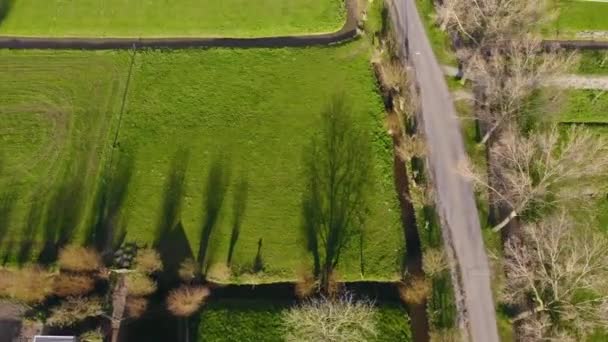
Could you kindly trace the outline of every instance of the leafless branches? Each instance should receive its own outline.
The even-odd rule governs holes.
[[[524,229],[522,241],[510,241],[506,246],[508,282],[505,291],[505,300],[515,303],[528,300],[533,303],[530,310],[519,316],[523,323],[523,330],[526,335],[540,339],[570,336],[582,340],[595,329],[608,327],[608,241],[603,235],[590,232],[584,229],[578,229],[564,213],[538,223],[527,225]]]
[[[310,341],[347,342],[367,341],[377,335],[375,324],[375,316],[376,310],[373,303],[368,301],[356,301],[349,293],[337,298],[328,298],[324,297],[311,299],[287,311],[284,316],[285,341]]]
[[[522,137],[510,130],[505,132],[502,138],[491,151],[497,164],[490,172],[491,181],[489,181],[479,172],[472,170],[470,166],[464,169],[464,175],[479,185],[486,187],[496,194],[495,201],[505,203],[512,209],[510,214],[494,228],[495,232],[501,229],[511,220],[532,207],[541,208],[594,195],[602,190],[594,180],[608,172],[608,141],[593,134],[587,128],[574,126],[561,134],[557,124],[547,131],[528,137]]]

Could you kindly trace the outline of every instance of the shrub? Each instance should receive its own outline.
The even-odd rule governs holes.
[[[79,341],[84,342],[103,342],[104,340],[104,336],[101,331],[99,329],[95,330],[88,331],[80,335],[79,340]]]
[[[94,279],[89,276],[85,275],[81,275],[67,274],[61,273],[54,278],[53,285],[53,293],[60,297],[64,297],[81,296],[91,292],[95,288],[95,283]]]
[[[64,301],[57,307],[52,309],[49,317],[46,323],[51,326],[62,327],[70,326],[90,317],[95,317],[103,314],[102,304],[99,299],[95,298],[71,297]]]
[[[407,284],[400,284],[399,289],[399,293],[401,298],[405,303],[410,304],[421,304],[427,297],[430,292],[430,282],[423,278],[415,277],[410,280]]]
[[[70,245],[65,247],[59,252],[58,263],[60,269],[75,272],[91,272],[99,270],[101,268],[102,264],[100,255],[93,249],[75,245]]]
[[[232,275],[232,271],[230,267],[226,264],[222,262],[218,262],[211,265],[211,266],[207,272],[206,277],[209,280],[220,282],[225,282],[229,281]]]
[[[171,291],[167,299],[167,309],[174,315],[180,317],[188,317],[197,311],[202,305],[210,293],[208,287],[183,285],[177,289]]]
[[[151,248],[145,248],[138,250],[135,260],[135,268],[140,272],[147,274],[152,274],[163,270],[163,265],[159,253],[155,250]]]
[[[24,268],[16,270],[7,270],[3,276],[3,282],[4,294],[8,297],[20,302],[32,305],[41,303],[52,293],[52,274],[40,267],[36,266],[28,266]]]
[[[141,317],[146,310],[148,305],[148,301],[146,298],[138,297],[128,297],[126,304],[127,315],[132,318],[137,318]]]
[[[437,276],[447,269],[447,263],[443,251],[444,250],[432,248],[425,251],[423,257],[423,267],[425,274],[431,277]]]
[[[134,297],[140,297],[147,296],[155,292],[157,288],[156,283],[146,275],[141,273],[131,273],[126,276],[126,284],[128,291],[128,295]]]
[[[371,301],[357,301],[348,293],[336,298],[321,297],[308,300],[301,304],[286,311],[283,316],[283,325],[285,333],[285,340],[302,342],[307,341],[361,342],[373,339],[377,336],[375,316],[377,310]]]
[[[318,283],[313,274],[309,272],[301,272],[299,276],[299,280],[295,285],[295,292],[297,297],[302,299],[303,298],[307,298],[318,290]]]

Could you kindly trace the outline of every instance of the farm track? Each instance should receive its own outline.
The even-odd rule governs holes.
[[[10,36],[0,37],[0,48],[17,49],[74,49],[97,50],[148,48],[199,48],[216,47],[239,48],[263,48],[300,47],[336,44],[354,38],[357,34],[357,0],[346,0],[347,18],[345,24],[340,30],[330,33],[295,36],[285,36],[250,38],[182,38],[178,37],[172,38],[67,38],[41,37],[26,37]]]

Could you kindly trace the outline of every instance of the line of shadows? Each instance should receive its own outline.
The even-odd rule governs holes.
[[[204,270],[205,275],[211,263],[210,260],[215,253],[213,249],[216,244],[210,244],[212,234],[217,224],[224,201],[230,178],[230,162],[223,160],[222,156],[218,155],[213,160],[211,164],[208,176],[202,208],[205,215],[201,228],[201,234],[197,259],[198,263]]]
[[[103,173],[99,180],[94,205],[93,218],[86,235],[86,244],[95,247],[102,255],[105,262],[110,262],[114,251],[124,242],[127,233],[126,228],[127,227],[126,220],[122,214],[122,209],[127,195],[130,182],[132,178],[134,165],[134,153],[126,153],[121,154],[115,166],[104,169]]]
[[[58,251],[63,246],[69,243],[72,239],[84,212],[84,207],[86,191],[85,183],[88,158],[78,158],[75,164],[69,165],[58,178],[61,182],[57,185],[49,198],[46,207],[44,224],[43,229],[43,247],[37,261],[42,264],[47,265],[56,260]]]
[[[180,147],[173,156],[163,190],[163,197],[157,223],[154,245],[160,253],[163,263],[165,271],[161,277],[161,284],[169,288],[178,278],[178,271],[181,263],[185,260],[194,256],[181,221],[181,214],[186,188],[186,172],[188,167],[190,155],[189,151]]]
[[[239,182],[235,191],[233,202],[233,219],[227,262],[228,265],[231,265],[232,261],[232,256],[239,238],[241,229],[242,222],[246,206],[249,185],[246,177],[241,177],[241,181]]]

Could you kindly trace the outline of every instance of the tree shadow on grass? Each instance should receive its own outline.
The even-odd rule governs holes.
[[[94,246],[102,255],[106,262],[110,262],[114,251],[123,243],[126,236],[126,225],[123,221],[122,208],[128,192],[128,188],[132,177],[134,164],[134,158],[132,153],[123,153],[120,157],[115,167],[105,169],[104,174],[100,177],[94,206],[93,221],[89,226],[86,236],[86,244]]]
[[[185,259],[194,257],[182,224],[181,223],[181,213],[185,191],[186,184],[185,180],[189,159],[189,151],[180,148],[175,154],[172,160],[167,178],[165,182],[161,208],[158,219],[154,245],[160,253],[164,266],[165,271],[161,277],[161,286],[168,288],[172,284],[178,280],[178,272],[180,265]]]
[[[15,2],[15,0],[0,0],[0,26],[5,18],[7,17],[13,6]]]
[[[39,232],[42,221],[44,202],[38,199],[33,198],[24,224],[22,229],[20,242],[16,256],[16,260],[19,265],[22,265],[30,261],[33,247]]]
[[[3,257],[6,259],[6,256],[10,254],[10,250],[9,246],[5,246],[5,241],[9,236],[9,228],[15,207],[17,196],[16,192],[9,189],[8,191],[0,193],[0,250],[2,250]],[[13,236],[12,239],[18,238],[17,236]],[[25,235],[21,238],[27,238]]]
[[[246,177],[242,177],[235,191],[233,202],[233,219],[228,255],[227,260],[227,264],[230,265],[232,261],[232,256],[239,238],[240,234],[243,217],[245,212],[249,186]]]
[[[344,248],[354,236],[361,234],[368,213],[366,193],[369,186],[369,171],[371,167],[371,149],[368,143],[372,137],[363,130],[354,125],[350,107],[343,96],[339,95],[333,97],[322,113],[320,134],[313,137],[310,148],[305,151],[305,191],[303,195],[302,204],[303,223],[302,228],[309,252],[313,255],[315,273],[321,280],[321,288],[327,289],[330,276],[333,270],[337,265]]]
[[[62,247],[69,243],[73,238],[75,232],[82,217],[83,213],[86,192],[85,183],[87,168],[87,158],[79,158],[77,162],[66,168],[60,178],[61,181],[52,193],[47,203],[43,231],[44,246],[39,256],[38,261],[42,264],[47,265],[56,260],[58,251]]]
[[[201,228],[201,237],[199,243],[199,248],[197,258],[198,263],[203,267],[205,275],[210,265],[210,259],[214,254],[213,247],[210,243],[213,231],[217,224],[224,201],[225,195],[227,190],[230,177],[230,173],[229,162],[223,161],[221,156],[216,156],[211,164],[208,176],[203,205],[203,209],[205,216]]]

